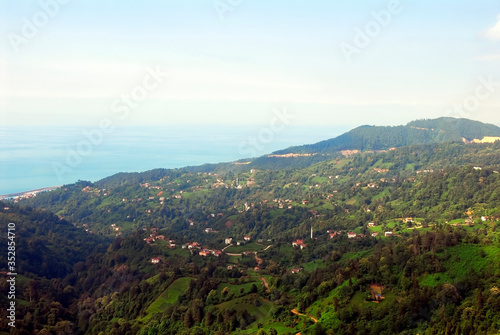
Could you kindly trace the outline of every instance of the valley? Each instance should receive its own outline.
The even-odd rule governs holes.
[[[352,142],[349,156],[336,149],[316,155],[294,151],[253,159],[247,164],[226,163],[178,169],[159,169],[138,173],[121,173],[93,183],[81,181],[24,199],[18,199],[0,204],[0,224],[15,222],[19,230],[19,316],[17,334],[39,333],[114,334],[423,334],[451,333],[498,334],[500,327],[500,143],[464,143],[460,138],[472,132],[460,120],[457,140],[359,148]],[[411,124],[420,132],[439,128],[441,121]]]

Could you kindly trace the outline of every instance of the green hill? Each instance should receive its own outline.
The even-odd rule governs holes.
[[[231,164],[170,170],[159,169],[141,173],[122,173],[94,183],[81,181],[19,202],[0,204],[0,223],[16,222],[19,232],[18,334],[195,334],[425,334],[499,334],[500,328],[500,143],[466,144],[456,136],[496,135],[495,128],[472,122],[457,124],[455,119],[415,121],[408,126],[395,127],[394,139],[405,129],[426,134],[429,143],[404,146],[385,151],[366,150],[354,155],[320,154],[309,158],[261,158],[242,168],[233,169]],[[371,146],[382,128],[376,128],[371,136],[365,128],[358,128]],[[7,330],[5,310],[0,312],[0,330]],[[226,239],[231,237],[233,246],[227,246]],[[5,282],[0,287],[6,293],[8,288]],[[289,163],[301,159],[300,164]]]
[[[420,144],[443,143],[443,142],[468,140],[481,139],[487,136],[500,137],[500,128],[496,126],[466,119],[460,119],[445,117],[434,119],[419,120],[411,122],[404,126],[385,127],[377,126],[362,126],[354,129],[336,138],[327,140],[314,144],[289,148],[273,153],[279,155],[290,153],[332,153],[344,150],[358,150],[362,151],[371,150],[386,150],[395,147],[399,147]]]

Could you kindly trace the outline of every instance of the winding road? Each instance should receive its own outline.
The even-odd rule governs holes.
[[[295,310],[292,310],[292,313],[296,315],[306,317],[312,320],[314,323],[318,323],[318,320],[315,318],[311,316],[306,315],[301,313],[299,313],[297,309],[293,309]]]

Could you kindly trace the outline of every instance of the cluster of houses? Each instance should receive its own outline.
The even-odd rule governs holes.
[[[244,241],[237,241],[236,244],[238,246],[244,245],[246,242],[250,242],[251,240],[251,236],[247,235],[245,236],[244,237]],[[225,240],[225,244],[228,245],[232,245],[233,243],[233,238],[226,238]]]
[[[214,234],[218,233],[218,231],[214,230],[211,228],[207,228],[203,231],[207,234]]]
[[[304,240],[300,239],[295,240],[297,241],[292,242],[292,247],[298,247],[302,250],[306,248],[307,246],[308,245],[304,243]]]
[[[144,239],[144,240],[147,244],[151,244],[157,241],[158,240],[164,241],[168,241],[169,243],[169,248],[171,249],[175,249],[176,247],[175,241],[167,238],[163,235],[159,235],[159,228],[151,228],[150,231],[150,236]]]
[[[194,250],[198,250],[198,255],[200,256],[207,257],[211,255],[218,257],[222,256],[222,251],[218,250],[214,250],[203,247],[200,243],[196,242],[190,242],[183,245],[182,244],[182,249],[187,249],[193,252]]]
[[[144,188],[153,189],[162,190],[163,188],[159,186],[152,186],[148,183],[142,183],[141,182],[140,187]]]
[[[306,249],[307,245],[308,244],[305,244],[303,239],[297,239],[296,241],[292,242],[292,247],[296,248],[300,248],[301,250]],[[364,238],[367,236],[366,235],[353,232],[348,232],[347,235],[348,239],[359,239]],[[327,234],[329,234],[330,239],[333,239],[342,235],[342,232],[340,231],[331,230],[327,230]],[[394,236],[394,233],[390,231],[386,232],[385,231],[385,237],[389,237]],[[373,237],[377,237],[380,233],[374,232],[370,234]],[[374,227],[375,223],[371,222],[369,224],[368,222],[368,227]]]

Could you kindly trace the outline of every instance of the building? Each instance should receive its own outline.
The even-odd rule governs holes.
[[[248,242],[251,240],[251,237],[247,235],[247,236],[244,237],[244,239],[247,243]]]
[[[294,242],[292,242],[292,246],[295,247],[300,247],[300,249],[305,249],[307,246],[302,239],[298,239]]]
[[[389,237],[394,236],[393,232],[385,232],[385,237]]]
[[[160,258],[152,258],[151,263],[154,264],[159,264],[161,262]]]
[[[233,238],[226,238],[225,240],[225,244],[228,245],[232,244]]]
[[[199,254],[201,256],[206,257],[210,256],[211,252],[210,254],[210,251],[205,249],[205,250],[200,251]]]
[[[357,234],[353,232],[349,232],[348,234],[348,238],[351,239],[353,239],[357,237]]]
[[[329,232],[330,239],[336,238],[335,237],[340,235],[340,233],[338,232]]]

